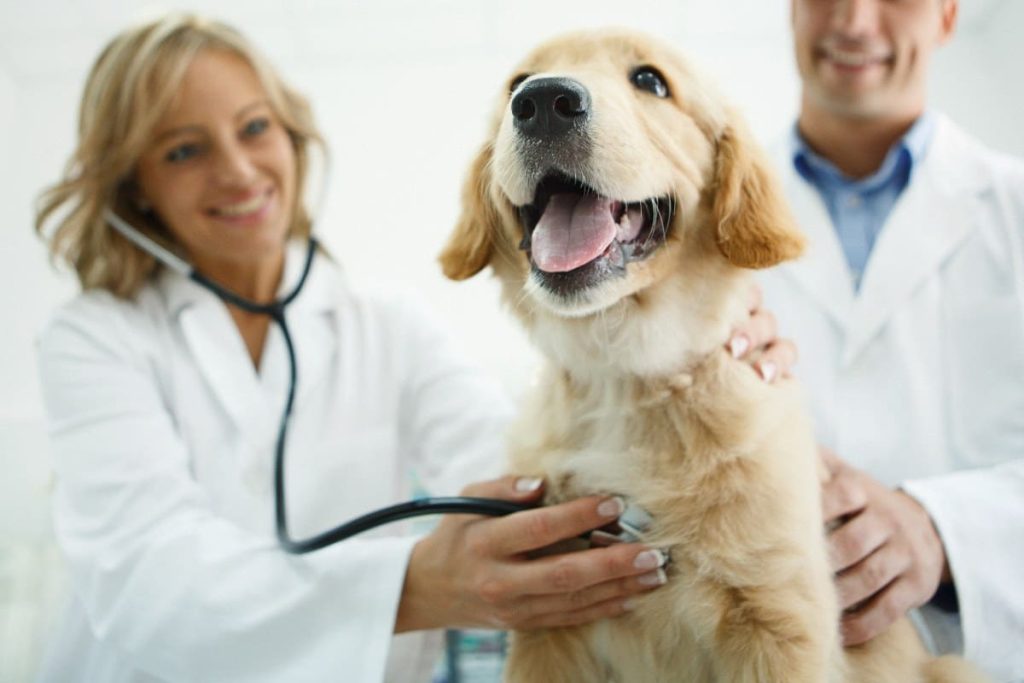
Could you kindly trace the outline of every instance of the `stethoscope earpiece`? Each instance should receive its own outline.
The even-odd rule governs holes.
[[[150,238],[124,220],[111,209],[105,208],[102,214],[107,223],[120,234],[141,249],[168,267],[186,277],[191,277],[194,270],[191,265]]]

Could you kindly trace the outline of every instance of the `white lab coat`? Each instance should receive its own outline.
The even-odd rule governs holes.
[[[842,251],[820,194],[794,170],[788,145],[776,151],[786,194],[810,243],[805,257],[762,274],[766,306],[778,316],[780,335],[794,338],[801,352],[796,371],[805,386],[820,442],[890,485],[901,485],[928,509],[944,542],[958,592],[961,622],[930,607],[922,611],[940,648],[949,633],[962,638],[966,656],[1003,680],[1024,679],[1024,163],[990,152],[940,115],[933,142],[883,228],[868,263],[859,294],[854,293]]]
[[[40,368],[56,469],[55,521],[58,540],[69,561],[74,597],[62,630],[54,636],[43,681],[338,681],[368,683],[384,680],[389,648],[393,657],[387,680],[429,680],[431,661],[396,667],[391,635],[408,556],[416,537],[390,527],[299,558],[278,549],[273,532],[272,456],[289,375],[283,339],[272,325],[257,373],[223,303],[191,281],[166,270],[131,303],[98,291],[84,294],[59,311],[39,339]],[[286,311],[298,354],[298,390],[286,449],[288,513],[293,537],[304,537],[408,496],[410,470],[431,490],[451,495],[465,482],[499,474],[504,461],[502,435],[510,410],[500,390],[469,365],[415,303],[392,297],[365,298],[350,291],[328,258],[318,255],[305,290]],[[283,291],[296,279],[306,246],[289,247]]]

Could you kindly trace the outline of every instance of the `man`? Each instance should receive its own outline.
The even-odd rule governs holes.
[[[794,337],[802,355],[798,370],[808,395],[824,457],[834,476],[822,492],[839,595],[845,609],[842,635],[847,646],[868,641],[910,610],[928,645],[938,651],[959,651],[1003,681],[1024,678],[1024,164],[985,149],[943,116],[926,108],[927,71],[933,51],[952,37],[958,0],[791,0],[795,50],[803,87],[798,123],[779,160],[785,191],[810,244],[806,256],[763,275],[766,308],[777,313],[780,334]]]

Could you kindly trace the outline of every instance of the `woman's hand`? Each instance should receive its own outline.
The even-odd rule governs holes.
[[[665,582],[664,553],[638,544],[622,544],[536,558],[528,554],[613,522],[622,512],[622,500],[613,497],[591,496],[557,505],[528,510],[499,518],[448,514],[432,533],[417,543],[412,551],[396,623],[395,632],[444,627],[479,627],[501,629],[524,629],[573,625],[621,614],[631,608],[630,596],[649,591]],[[540,499],[541,481],[511,476],[466,487],[462,495],[495,498],[526,503]]]
[[[829,529],[828,544],[843,614],[842,633],[845,645],[857,645],[872,639],[911,609],[927,602],[935,595],[941,581],[951,581],[943,544],[926,510],[913,498],[902,491],[891,489],[867,474],[850,466],[826,448],[820,448],[821,456],[832,476],[822,489],[824,521]]]
[[[769,383],[780,377],[789,377],[792,366],[797,362],[797,349],[791,341],[777,338],[776,320],[773,314],[761,308],[763,302],[761,288],[755,284],[750,289],[748,305],[750,316],[745,322],[735,328],[726,346],[734,358],[747,360],[764,380]]]

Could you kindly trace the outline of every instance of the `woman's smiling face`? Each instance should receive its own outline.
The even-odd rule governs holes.
[[[251,64],[229,51],[206,50],[198,54],[187,69],[175,100],[156,126],[150,144],[140,159],[136,170],[141,203],[149,205],[199,269],[211,276],[223,271],[279,263],[294,214],[297,171],[295,149],[288,134],[270,104],[267,94]]]

